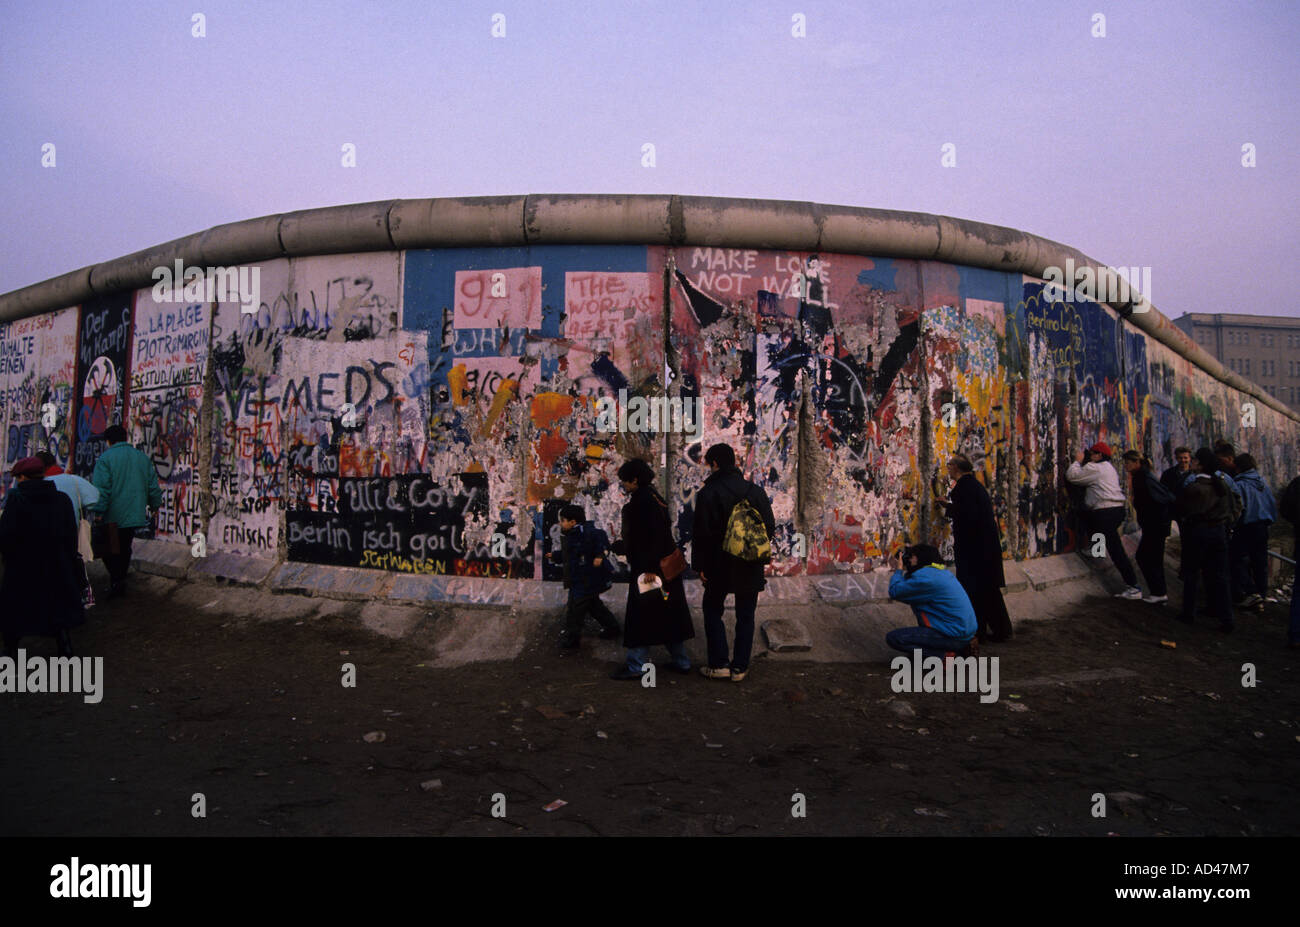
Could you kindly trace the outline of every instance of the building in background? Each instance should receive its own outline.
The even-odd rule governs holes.
[[[1300,318],[1293,317],[1235,314],[1188,313],[1174,320],[1174,324],[1204,349],[1231,370],[1259,384],[1272,396],[1300,412]]]

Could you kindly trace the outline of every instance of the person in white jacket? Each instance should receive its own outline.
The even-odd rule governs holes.
[[[1119,483],[1118,472],[1111,462],[1112,452],[1108,445],[1098,441],[1087,452],[1089,461],[1084,463],[1085,453],[1080,451],[1066,473],[1067,481],[1086,487],[1084,502],[1084,522],[1088,533],[1085,545],[1098,534],[1103,535],[1108,553],[1126,584],[1126,589],[1116,597],[1141,600],[1143,594],[1137,583],[1136,573],[1122,545],[1118,532],[1125,519],[1125,495]]]

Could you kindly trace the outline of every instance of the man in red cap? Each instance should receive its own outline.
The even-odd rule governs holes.
[[[1119,483],[1118,472],[1111,463],[1112,450],[1104,442],[1098,442],[1088,449],[1089,462],[1084,463],[1085,455],[1081,450],[1066,472],[1067,481],[1086,487],[1084,502],[1084,522],[1087,532],[1083,547],[1091,546],[1092,538],[1099,534],[1104,537],[1106,549],[1126,584],[1126,589],[1116,596],[1128,599],[1142,599],[1142,592],[1138,585],[1135,571],[1122,545],[1118,531],[1125,519],[1125,495]]]
[[[0,624],[6,656],[15,657],[22,636],[36,634],[56,637],[61,656],[71,656],[72,648],[68,629],[83,624],[82,585],[84,578],[77,551],[78,537],[71,500],[51,482],[44,479],[45,465],[37,456],[18,460],[11,471],[15,480],[0,514],[0,550],[5,562],[4,578],[0,586]]]

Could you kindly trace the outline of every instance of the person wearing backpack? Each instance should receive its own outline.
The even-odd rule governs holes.
[[[1165,543],[1169,533],[1175,496],[1154,472],[1149,458],[1144,458],[1135,450],[1128,450],[1123,454],[1124,468],[1131,481],[1133,504],[1138,524],[1142,532],[1135,559],[1147,582],[1149,593],[1142,601],[1153,604],[1162,604],[1168,601],[1164,564]]]
[[[691,567],[699,574],[704,587],[702,606],[707,641],[708,665],[700,670],[706,677],[740,682],[747,674],[751,656],[758,594],[765,586],[764,567],[770,559],[770,540],[776,529],[769,498],[762,488],[745,479],[736,466],[734,449],[723,443],[708,448],[703,461],[711,472],[695,495]],[[736,615],[734,653],[730,651],[722,619],[727,595],[734,595]]]
[[[1300,553],[1300,475],[1288,484],[1283,493],[1279,507],[1279,513],[1294,525],[1296,543],[1293,546],[1293,558],[1300,560],[1296,555]],[[1294,578],[1293,583],[1288,634],[1288,648],[1293,649],[1300,649],[1300,570]]]
[[[1230,545],[1230,577],[1232,597],[1235,605],[1242,608],[1262,608],[1264,595],[1268,587],[1268,541],[1269,527],[1277,518],[1277,505],[1272,493],[1258,472],[1256,462],[1251,454],[1243,453],[1235,457],[1236,483],[1242,495],[1244,504],[1240,519],[1234,529]]]
[[[1209,447],[1201,447],[1193,457],[1193,477],[1176,500],[1175,511],[1181,526],[1183,593],[1182,612],[1178,619],[1191,626],[1194,620],[1198,579],[1205,579],[1210,614],[1219,620],[1221,631],[1232,632],[1234,625],[1228,573],[1228,529],[1234,519],[1233,513],[1235,495],[1218,473],[1218,462]]]

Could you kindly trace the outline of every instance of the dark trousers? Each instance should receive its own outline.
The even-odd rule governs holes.
[[[1204,578],[1210,614],[1223,624],[1231,626],[1233,622],[1229,583],[1228,545],[1225,528],[1219,527],[1188,530],[1182,537],[1182,561],[1183,591],[1182,620],[1192,624],[1195,614],[1198,581]]]
[[[132,545],[134,537],[134,529],[126,528],[120,528],[118,532],[119,542],[119,553],[105,555],[103,559],[110,577],[111,584],[116,587],[120,586],[125,582],[130,564]]]
[[[726,597],[733,591],[725,584],[715,580],[705,584],[702,602],[702,607],[707,644],[709,666],[716,669],[727,667],[740,671],[747,671],[751,658],[758,591],[734,591],[736,615],[734,653],[730,658],[726,631],[722,621]]]
[[[1137,576],[1121,542],[1118,531],[1124,520],[1126,510],[1121,506],[1088,511],[1086,524],[1091,535],[1086,539],[1086,546],[1091,546],[1093,534],[1099,533],[1103,535],[1108,553],[1127,585],[1132,587],[1137,585]]]
[[[1150,594],[1154,596],[1167,596],[1167,588],[1164,565],[1164,558],[1167,536],[1159,527],[1148,530],[1144,527],[1135,557],[1136,561],[1148,585]]]
[[[1292,596],[1290,606],[1290,618],[1288,628],[1288,643],[1300,646],[1300,576],[1293,584]],[[1296,549],[1300,549],[1299,542]]]
[[[959,654],[968,646],[969,642],[946,636],[930,627],[895,628],[886,634],[887,645],[910,656],[917,649],[921,650],[923,658],[934,657],[945,659],[948,654]]]
[[[997,641],[1005,640],[1012,636],[1012,626],[1000,588],[991,582],[981,582],[970,578],[959,570],[957,575],[970,600],[978,622],[978,635],[981,642],[990,639]]]
[[[1236,525],[1229,544],[1231,594],[1234,603],[1251,594],[1263,595],[1267,591],[1268,563],[1267,547],[1268,543],[1269,524],[1264,522]]]
[[[617,619],[601,599],[599,593],[578,598],[570,596],[566,614],[565,636],[570,640],[576,641],[580,636],[587,617],[593,617],[605,631],[618,631]]]

